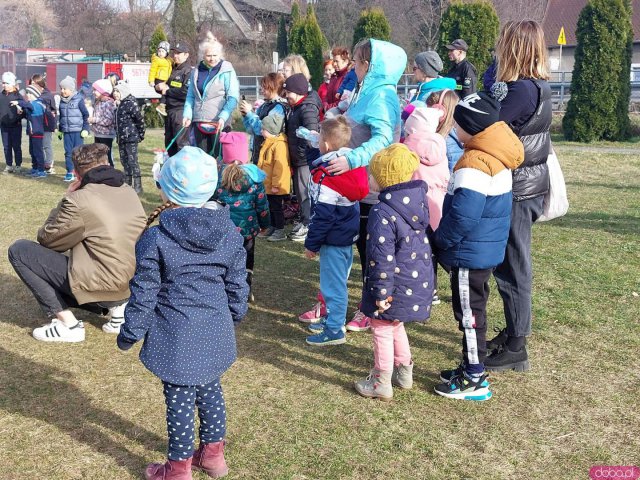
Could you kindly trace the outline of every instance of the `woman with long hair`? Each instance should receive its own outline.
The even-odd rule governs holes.
[[[525,160],[513,173],[513,201],[509,237],[504,260],[496,269],[494,274],[504,305],[506,328],[488,342],[487,349],[492,352],[485,364],[488,371],[510,370],[523,371],[530,369],[525,338],[531,334],[532,316],[532,269],[531,248],[532,226],[543,211],[543,199],[549,188],[549,176],[547,160],[551,145],[549,132],[552,116],[551,91],[548,83],[547,50],[542,27],[535,20],[509,21],[503,26],[496,48],[498,66],[497,73],[497,84],[491,89],[501,102],[500,119],[508,124],[524,145]]]

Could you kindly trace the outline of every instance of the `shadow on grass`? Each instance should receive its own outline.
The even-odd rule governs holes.
[[[35,362],[0,347],[1,370],[3,380],[0,384],[0,410],[26,418],[31,418],[52,425],[72,438],[75,442],[86,445],[100,454],[110,456],[117,464],[126,469],[137,479],[147,462],[145,458],[128,450],[122,442],[103,433],[108,430],[143,445],[147,450],[156,451],[160,445],[166,444],[166,440],[117,415],[117,413],[92,405],[92,399],[86,396],[80,389],[73,385],[68,373],[53,366]]]
[[[636,235],[640,234],[640,218],[628,215],[618,215],[601,212],[577,213],[570,212],[563,217],[554,221],[554,226],[569,228],[595,230],[599,230],[614,234],[625,235]]]
[[[599,183],[591,183],[572,181],[565,182],[567,187],[575,187],[576,189],[580,188],[589,187],[593,187],[610,189],[617,190],[627,190],[633,192],[640,191],[640,186],[630,185],[613,184]]]

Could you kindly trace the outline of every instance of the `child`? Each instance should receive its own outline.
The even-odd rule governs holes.
[[[367,263],[362,298],[361,311],[371,319],[371,329],[373,334],[374,368],[366,379],[355,382],[355,388],[360,395],[390,401],[393,396],[392,383],[404,389],[411,389],[413,381],[412,376],[413,364],[404,322],[425,321],[430,318],[433,289],[433,268],[431,264],[431,249],[426,233],[430,215],[425,203],[426,185],[422,180],[410,180],[420,164],[417,155],[401,144],[393,144],[374,156],[369,165],[371,190],[379,191],[379,203],[370,210],[367,226]]]
[[[54,95],[46,86],[45,77],[47,76],[43,74],[34,74],[31,78],[31,85],[35,86],[40,91],[40,100],[45,108],[45,119],[43,143],[45,162],[45,172],[48,174],[55,174],[54,161],[52,142],[53,133],[58,129],[57,115],[58,109]]]
[[[27,101],[19,100],[14,102],[18,108],[18,113],[25,111],[27,119],[27,133],[29,137],[29,150],[32,160],[32,168],[28,176],[35,178],[43,178],[47,176],[45,172],[45,162],[43,141],[44,135],[45,113],[45,105],[39,100],[40,92],[37,87],[30,85],[26,89],[25,94]]]
[[[420,164],[414,175],[413,179],[420,179],[427,183],[427,200],[429,211],[429,225],[432,231],[436,230],[442,216],[442,208],[450,176],[446,152],[446,146],[444,138],[436,132],[441,119],[444,115],[444,111],[439,108],[416,107],[406,121],[405,128],[406,137],[404,143],[410,150],[417,154],[420,160]],[[436,305],[441,302],[437,294],[437,260],[434,255],[433,261],[434,273],[434,291],[432,304]]]
[[[271,242],[286,240],[284,229],[285,224],[283,207],[285,198],[289,195],[291,186],[291,170],[289,164],[289,155],[286,136],[282,131],[284,122],[284,116],[274,114],[263,117],[261,134],[264,139],[260,152],[258,167],[266,173],[264,184],[267,195],[269,206],[271,225],[267,230],[258,236],[265,237]]]
[[[88,121],[89,115],[84,102],[84,97],[81,93],[76,91],[76,80],[70,76],[66,76],[60,83],[59,127],[59,137],[63,136],[65,155],[65,165],[67,173],[64,178],[64,182],[71,182],[75,181],[75,176],[73,172],[73,163],[71,158],[71,154],[74,148],[84,143],[83,139],[87,137],[89,133],[89,126]]]
[[[21,100],[20,94],[18,92],[16,76],[11,72],[4,72],[2,75],[2,91],[0,94],[0,128],[2,136],[6,166],[3,172],[4,174],[15,173],[20,173],[22,161],[22,151],[21,147],[22,127],[21,123],[22,115],[18,114],[16,105],[11,103]]]
[[[308,141],[296,135],[296,131],[300,126],[312,131],[318,131],[319,117],[319,105],[315,102],[314,97],[309,95],[309,83],[304,74],[299,73],[289,76],[283,85],[288,103],[291,109],[287,117],[286,126],[290,163],[293,170],[293,186],[300,208],[300,222],[292,231],[290,239],[297,242],[304,242],[307,235],[310,218],[310,205],[308,187],[310,172],[307,158],[311,148]]]
[[[115,102],[112,96],[113,87],[109,79],[100,79],[93,83],[93,91],[95,99],[94,113],[89,117],[89,122],[92,126],[95,138],[95,143],[100,143],[105,145],[109,148],[108,157],[110,166],[114,166],[112,156],[112,144],[115,137],[115,120],[116,107]]]
[[[143,141],[145,133],[145,125],[144,120],[136,99],[131,93],[129,85],[124,81],[119,81],[114,88],[114,97],[119,103],[116,110],[116,132],[119,148],[120,160],[125,171],[126,183],[132,186],[138,195],[143,193],[140,168],[138,161],[138,143]]]
[[[221,133],[220,140],[222,147],[223,167],[221,173],[221,183],[216,192],[216,198],[220,201],[229,206],[231,219],[244,239],[243,245],[247,253],[246,259],[247,281],[250,288],[249,300],[253,302],[252,282],[254,263],[255,239],[261,228],[269,228],[269,209],[263,181],[267,175],[255,165],[249,163],[247,136],[242,132]]]
[[[454,315],[463,334],[463,362],[455,369],[441,372],[440,378],[443,382],[435,387],[436,393],[449,398],[482,401],[492,397],[484,367],[486,355],[486,305],[489,294],[489,280],[495,267],[503,261],[509,231],[512,202],[512,172],[524,159],[523,145],[507,125],[499,119],[499,102],[480,91],[466,97],[455,107],[454,116],[458,135],[464,146],[464,154],[455,165],[444,203],[443,216],[433,237],[440,261],[451,267],[452,306]]]
[[[445,139],[448,164],[450,173],[452,173],[455,165],[463,153],[463,148],[454,128],[453,113],[459,100],[458,94],[453,90],[446,89],[441,91],[431,93],[427,100],[427,105],[431,107],[439,106],[445,112],[440,121],[437,132]]]
[[[150,464],[145,471],[146,480],[178,479],[191,480],[191,469],[204,471],[213,478],[225,476],[228,471],[223,455],[226,426],[226,412],[220,377],[236,360],[236,344],[234,326],[246,313],[248,288],[245,281],[245,252],[242,246],[242,238],[229,218],[227,210],[217,202],[206,202],[214,192],[217,182],[217,165],[215,160],[196,147],[186,146],[163,165],[159,180],[162,198],[167,202],[150,214],[149,225],[159,215],[161,225],[147,229],[136,244],[136,273],[130,283],[131,295],[125,311],[125,321],[117,338],[118,347],[125,351],[139,341],[144,341],[140,354],[141,362],[163,382],[169,435],[168,458],[166,464]],[[194,456],[194,406],[198,408],[200,445]]]
[[[365,167],[359,167],[333,177],[325,170],[331,160],[348,153],[351,149],[347,148],[351,138],[351,129],[346,118],[342,116],[332,119],[327,119],[321,124],[319,147],[322,156],[313,162],[312,176],[309,189],[312,206],[311,221],[305,243],[305,256],[310,259],[320,253],[320,290],[326,303],[327,315],[323,321],[311,324],[309,328],[317,334],[307,337],[306,343],[315,346],[337,345],[347,342],[344,331],[348,302],[348,291],[347,282],[353,260],[353,244],[357,241],[359,234],[360,211],[358,202],[367,196],[369,189]]]
[[[172,71],[172,62],[168,55],[170,48],[170,44],[166,41],[161,41],[158,46],[156,53],[152,55],[150,71],[148,77],[149,85],[155,89],[159,93],[163,93],[156,86],[161,83],[166,83],[170,76]],[[163,95],[156,109],[162,116],[166,116],[166,99]]]

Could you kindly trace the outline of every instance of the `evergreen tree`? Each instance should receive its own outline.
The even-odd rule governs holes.
[[[628,116],[630,53],[628,49],[630,30],[630,10],[624,0],[590,0],[581,12],[578,20],[576,33],[577,45],[571,87],[571,95],[563,121],[563,130],[566,138],[573,141],[588,142],[604,139],[615,140],[628,132],[628,120],[620,122],[619,116],[624,109],[624,117]]]
[[[363,10],[354,30],[353,39],[353,44],[354,46],[361,40],[368,38],[374,38],[380,40],[390,41],[391,37],[391,28],[382,8],[372,8]]]
[[[284,16],[281,16],[280,18],[277,37],[277,50],[280,58],[284,58],[288,53],[287,31],[286,28],[286,21]]]
[[[440,38],[438,52],[445,63],[448,57],[448,52],[446,45],[459,38],[465,40],[469,47],[466,59],[476,67],[479,80],[492,61],[491,51],[495,46],[499,33],[500,23],[494,6],[486,0],[481,0],[468,3],[460,1],[453,2],[443,14],[440,29]]]
[[[620,141],[629,139],[631,135],[631,128],[629,114],[629,106],[631,94],[631,85],[630,83],[634,36],[632,21],[632,9],[630,0],[623,0],[627,11],[625,18],[627,33],[626,46],[622,56],[620,79],[620,93],[618,99],[615,118],[617,119],[618,123],[617,127],[613,133],[612,137],[616,140]]]
[[[323,76],[324,50],[328,48],[328,43],[319,26],[313,7],[309,4],[305,17],[295,22],[290,31],[290,53],[300,54],[305,60],[311,74],[311,82],[315,89],[320,85]]]
[[[291,27],[289,31],[288,42],[288,51],[291,53],[296,53],[302,49],[302,38],[304,29],[305,19],[300,14],[300,9],[298,1],[294,0],[291,11]]]
[[[166,41],[167,37],[165,33],[163,25],[160,22],[156,27],[150,39],[149,46],[149,51],[151,56],[156,53],[158,46],[162,41]]]
[[[31,26],[29,42],[28,43],[28,48],[44,48],[44,40],[42,30],[39,24],[35,20]]]
[[[171,22],[171,28],[174,40],[174,41],[189,42],[195,51],[196,43],[196,27],[193,8],[192,0],[174,0],[174,5],[173,14]]]

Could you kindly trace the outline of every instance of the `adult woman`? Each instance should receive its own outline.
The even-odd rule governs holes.
[[[279,115],[284,118],[286,115],[286,109],[284,101],[280,96],[284,79],[282,75],[278,73],[269,73],[262,77],[260,85],[264,102],[254,114],[251,104],[244,99],[240,105],[240,110],[243,116],[243,123],[246,130],[253,135],[252,163],[257,165],[261,146],[264,141],[261,133],[262,129],[262,120],[269,115]]]
[[[350,146],[353,150],[345,156],[341,156],[331,161],[327,169],[330,174],[341,174],[352,168],[369,165],[372,156],[400,138],[400,106],[397,94],[397,84],[406,66],[407,55],[402,48],[391,43],[372,39],[364,39],[354,47],[354,59],[358,85],[355,90],[349,107],[345,114],[352,128],[352,134]],[[365,271],[366,257],[366,229],[369,211],[377,201],[377,192],[371,192],[360,204],[360,235],[356,245],[359,252],[363,276]],[[347,328],[352,331],[369,329],[370,320],[358,310],[352,321],[347,324]]]
[[[318,94],[323,104],[326,104],[328,97],[328,93],[329,85],[335,72],[334,62],[332,60],[328,60],[324,62],[324,71],[323,82],[318,89]]]
[[[200,44],[199,51],[201,62],[193,71],[187,94],[183,112],[183,126],[188,127],[193,123],[192,131],[196,146],[209,153],[213,150],[215,134],[223,129],[231,120],[231,115],[239,100],[239,84],[233,65],[223,59],[224,54],[222,46],[209,31],[205,40]]]
[[[327,99],[324,103],[324,107],[325,111],[337,106],[340,98],[338,91],[350,69],[351,63],[349,51],[345,46],[334,47],[331,53],[335,71],[330,80],[327,90]]]
[[[454,79],[446,77],[441,77],[439,74],[443,67],[443,63],[437,52],[433,51],[426,51],[417,54],[414,59],[413,68],[413,72],[414,78],[418,85],[416,92],[410,101],[426,101],[430,93],[436,91],[446,89],[455,90],[456,84]]]
[[[514,370],[523,371],[529,368],[526,338],[531,332],[531,301],[532,279],[531,244],[532,225],[543,211],[543,198],[549,187],[549,176],[546,162],[550,150],[551,92],[548,83],[547,54],[543,30],[536,21],[510,21],[503,27],[496,49],[498,64],[497,81],[506,82],[507,94],[501,102],[500,119],[506,122],[523,143],[525,152],[525,160],[513,173],[513,202],[509,237],[503,263],[497,267],[494,273],[499,291],[503,299],[506,323],[506,329],[488,343],[487,348],[493,350],[485,365],[489,371]]]

